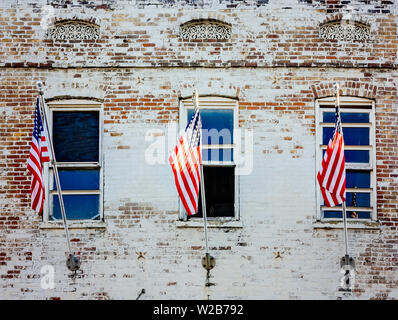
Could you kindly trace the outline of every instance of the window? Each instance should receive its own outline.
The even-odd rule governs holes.
[[[101,128],[102,118],[100,104],[77,101],[67,101],[49,104],[50,112],[50,131],[52,135],[55,154],[58,165],[58,170],[65,208],[67,220],[102,220],[102,189]],[[54,220],[62,219],[53,167],[50,164],[48,175],[48,220]]]
[[[239,179],[235,172],[234,154],[237,142],[234,136],[237,126],[237,100],[218,97],[200,97],[199,102],[203,129],[202,136],[202,159],[204,176],[206,203],[206,212],[209,219],[216,218],[220,219],[227,218],[239,219],[238,183]],[[192,99],[188,99],[181,102],[180,115],[180,128],[183,129],[193,116],[193,106]],[[198,213],[191,218],[203,217],[202,212],[201,192],[199,198]],[[180,205],[180,218],[186,218],[186,213],[182,205]]]
[[[340,109],[345,147],[346,175],[346,213],[348,219],[363,220],[376,220],[376,187],[375,164],[375,128],[374,103],[368,99],[340,97]],[[335,98],[319,99],[316,105],[316,121],[317,125],[316,136],[317,141],[316,160],[316,174],[318,171],[329,140],[333,134],[335,123]],[[317,185],[317,199],[318,217],[322,220],[337,220],[342,219],[342,205],[329,208],[324,205],[318,183]]]

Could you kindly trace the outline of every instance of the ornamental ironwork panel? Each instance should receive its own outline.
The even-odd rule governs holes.
[[[54,40],[95,40],[99,39],[100,31],[99,26],[79,21],[69,21],[57,23],[49,29],[49,36]]]
[[[216,39],[220,40],[231,39],[231,26],[219,23],[206,21],[197,22],[185,24],[180,27],[180,38],[190,40],[195,39]]]
[[[322,25],[319,29],[319,34],[320,38],[327,40],[357,41],[365,41],[371,39],[370,28],[369,26],[364,25],[353,22],[347,21],[339,21]]]

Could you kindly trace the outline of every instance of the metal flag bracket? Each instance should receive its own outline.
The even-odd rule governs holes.
[[[72,255],[74,254],[69,254],[69,256],[66,263],[67,267],[70,271],[72,271],[77,272],[75,271],[79,270],[81,263],[81,261],[79,257]]]
[[[340,263],[341,271],[340,271],[343,275],[341,279],[340,285],[338,289],[339,294],[338,295],[338,299],[352,299],[352,289],[354,284],[355,278],[355,262],[354,258],[347,255],[346,255],[341,258]]]
[[[348,266],[353,269],[355,269],[355,262],[354,258],[347,255],[346,255],[342,257],[340,261],[340,267],[342,268],[346,266]]]
[[[208,271],[209,271],[214,268],[216,262],[214,257],[212,257],[209,253],[205,253],[207,254],[202,258],[202,264],[203,268],[204,268]]]

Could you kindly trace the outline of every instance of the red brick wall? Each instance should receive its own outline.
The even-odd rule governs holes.
[[[33,5],[16,6],[6,2],[0,6],[0,216],[0,298],[86,298],[91,299],[134,298],[146,286],[148,298],[203,298],[204,269],[199,265],[203,250],[201,229],[180,229],[175,226],[178,208],[169,168],[147,168],[141,156],[130,160],[135,153],[142,154],[145,128],[164,128],[179,119],[179,98],[190,95],[195,86],[201,93],[239,98],[239,127],[255,129],[256,175],[241,178],[241,214],[244,224],[243,229],[210,230],[211,249],[217,260],[213,281],[218,284],[210,289],[212,298],[334,298],[339,279],[338,259],[343,255],[342,229],[314,229],[315,201],[314,155],[315,151],[315,99],[333,95],[333,82],[339,81],[342,95],[357,96],[374,100],[376,105],[377,215],[382,224],[379,230],[350,230],[350,244],[357,263],[355,297],[362,299],[397,299],[398,209],[398,126],[396,56],[397,35],[396,18],[388,1],[362,1],[363,19],[371,24],[375,40],[362,43],[345,43],[318,39],[318,25],[337,16],[342,5],[341,1],[299,1],[290,9],[282,9],[265,1],[257,1],[258,8],[244,7],[237,1],[220,1],[221,10],[216,11],[203,5],[204,17],[218,18],[233,25],[232,39],[213,42],[180,40],[177,32],[179,24],[201,16],[197,11],[187,10],[181,3],[173,7],[160,0],[147,11],[143,5],[130,13],[111,1],[87,5],[86,11],[53,0],[58,18],[76,16],[101,25],[101,40],[55,41],[47,39],[40,25],[39,7]],[[29,209],[30,178],[26,166],[33,122],[33,107],[38,79],[45,82],[46,99],[87,98],[103,102],[104,150],[105,160],[114,159],[115,163],[106,162],[104,203],[105,229],[72,229],[71,236],[73,249],[82,259],[82,270],[74,280],[64,265],[66,246],[63,231],[40,229],[41,219]],[[297,169],[296,183],[306,206],[284,202],[279,207],[265,196],[261,187],[267,185],[270,168],[263,167],[274,161]],[[56,288],[51,291],[40,290],[40,268],[44,263],[56,266]],[[158,193],[145,175],[157,178],[165,187]],[[138,180],[127,180],[116,168],[128,166],[125,176],[134,171]],[[132,191],[128,194],[111,189],[118,185]],[[255,206],[248,199],[253,193],[261,205]],[[274,252],[281,252],[282,258],[275,258]],[[140,251],[146,259],[136,259]],[[252,185],[261,185],[256,192]]]

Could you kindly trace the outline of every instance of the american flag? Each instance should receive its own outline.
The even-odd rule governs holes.
[[[33,132],[30,152],[28,162],[28,171],[32,174],[31,187],[31,206],[37,213],[41,214],[43,210],[43,205],[45,196],[44,192],[43,175],[42,173],[43,163],[50,161],[50,154],[48,148],[47,135],[42,122],[40,112],[39,98],[37,98],[35,112],[35,116]]]
[[[177,144],[169,157],[169,162],[173,171],[176,185],[181,200],[188,215],[193,215],[197,213],[198,207],[198,202],[200,179],[200,167],[201,162],[200,139],[201,121],[199,109],[196,109],[192,118],[188,124],[184,132],[179,139]]]
[[[324,201],[326,206],[331,207],[341,204],[346,200],[346,175],[345,168],[344,143],[339,108],[336,104],[336,123],[333,136],[329,141],[327,148],[322,161],[322,165],[317,177],[321,190]]]

